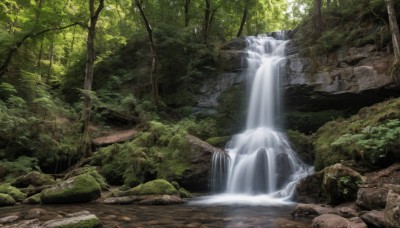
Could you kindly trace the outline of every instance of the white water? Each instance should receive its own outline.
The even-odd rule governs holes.
[[[219,190],[225,193],[200,199],[194,203],[209,204],[245,204],[268,205],[287,204],[294,193],[295,185],[299,180],[312,172],[312,168],[305,165],[291,148],[284,133],[278,132],[281,103],[281,80],[285,63],[284,48],[287,41],[277,40],[271,37],[261,36],[247,38],[248,46],[247,51],[248,73],[248,79],[251,86],[246,129],[243,133],[234,136],[226,148],[230,158],[219,155],[214,155],[213,160],[212,180],[213,190]]]

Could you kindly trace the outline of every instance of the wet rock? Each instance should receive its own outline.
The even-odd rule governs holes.
[[[16,204],[16,200],[15,202],[14,198],[7,194],[0,193],[0,206],[9,206],[14,205]]]
[[[340,216],[332,214],[324,214],[317,217],[312,220],[312,227],[315,228],[367,228],[367,226],[360,218],[356,217],[349,219],[344,218]]]
[[[7,223],[12,223],[19,219],[19,216],[13,215],[9,216],[8,216],[0,218],[0,226]]]
[[[79,213],[70,214],[71,217],[52,220],[46,222],[41,226],[44,228],[71,228],[76,227],[95,228],[100,227],[102,226],[101,222],[97,216],[96,215],[85,212],[77,212]]]
[[[339,215],[346,218],[357,217],[358,214],[357,207],[354,203],[350,202],[346,203],[344,203],[339,205],[334,208],[338,215]]]
[[[120,216],[122,217],[118,217],[117,220],[121,222],[128,223],[126,222],[131,222],[132,219],[126,216]]]
[[[287,153],[279,153],[276,157],[276,163],[274,164],[279,164],[276,169],[277,181],[277,188],[280,189],[284,187],[288,182],[288,181],[291,177],[291,176],[294,172],[290,162],[290,158],[289,158]]]
[[[298,204],[294,211],[292,213],[293,216],[304,217],[309,217],[309,216],[313,217],[325,214],[337,214],[337,211],[332,207],[328,205],[319,204],[321,205],[313,204]]]
[[[20,202],[24,200],[27,196],[27,195],[22,192],[17,188],[14,187],[9,184],[2,184],[4,185],[0,185],[0,193],[2,193],[10,195],[15,201]]]
[[[356,203],[358,207],[359,207],[366,210],[370,210],[381,209],[385,208],[386,204],[386,200],[389,189],[386,187],[377,187],[373,188],[361,188],[358,190]]]
[[[359,217],[368,225],[379,228],[385,228],[386,226],[384,215],[384,211],[381,211],[373,210],[371,211],[363,212],[359,214]]]
[[[31,208],[24,217],[24,219],[35,219],[46,220],[50,220],[55,218],[59,216],[59,214],[55,212],[46,211],[40,208]]]
[[[37,228],[41,227],[40,225],[40,221],[37,219],[33,219],[31,220],[23,220],[17,223],[13,224],[7,226],[7,228]]]
[[[223,50],[242,50],[246,48],[247,46],[247,42],[245,38],[244,37],[240,37],[235,39],[225,44],[220,48]]]
[[[389,187],[389,191],[387,195],[387,201],[384,213],[385,220],[389,228],[390,227],[400,227],[400,185],[393,185]]]
[[[361,175],[357,172],[339,163],[332,166],[326,167],[324,170],[324,174],[322,186],[325,193],[327,197],[327,204],[338,204],[343,202],[355,200],[357,198],[357,194],[359,186],[362,182],[363,179]]]
[[[33,186],[37,186],[50,185],[55,184],[55,181],[53,177],[47,174],[45,174],[35,171],[34,171],[19,177],[14,180],[11,184],[13,186],[20,188],[25,188],[31,185]]]
[[[135,196],[123,196],[121,197],[112,197],[108,198],[103,201],[104,204],[119,205],[129,204],[140,201],[141,199],[141,197]]]
[[[219,55],[219,64],[220,70],[228,72],[233,72],[243,70],[247,65],[246,56],[247,58],[247,52],[245,51],[231,50],[220,50]]]
[[[322,189],[322,184],[324,173],[325,172],[321,171],[310,175],[300,180],[296,186],[295,194],[295,198],[297,202],[306,203],[320,203],[325,202],[325,197],[326,199],[325,193]]]
[[[178,196],[170,195],[153,195],[155,196],[150,195],[148,196],[147,196],[142,200],[138,203],[144,205],[164,205],[177,204],[181,204],[185,202]]]
[[[163,179],[155,179],[157,180],[150,181],[143,184],[141,184],[127,191],[128,193],[129,191],[129,195],[165,195],[179,195],[178,191],[172,184],[167,181]]]
[[[37,194],[36,194],[32,196],[25,199],[22,203],[25,204],[40,204],[41,202],[41,194],[39,193]]]
[[[48,189],[44,190],[41,194],[41,199],[42,203],[68,203],[85,202],[89,202],[98,199],[100,196],[101,188],[97,181],[90,175],[86,174],[82,174],[62,182]]]

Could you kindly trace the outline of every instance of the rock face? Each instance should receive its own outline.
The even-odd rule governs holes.
[[[100,197],[101,188],[97,181],[91,176],[87,174],[83,174],[75,177],[71,178],[52,187],[45,190],[41,193],[41,197],[42,203],[67,203],[88,202],[92,201]]]

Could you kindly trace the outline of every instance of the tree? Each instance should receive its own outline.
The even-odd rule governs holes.
[[[248,9],[249,0],[245,0],[243,13],[242,18],[238,32],[236,36],[239,37],[241,36],[243,29],[243,28],[245,24],[247,19]]]
[[[158,107],[159,107],[158,87],[157,78],[157,57],[155,45],[153,37],[153,30],[144,12],[141,4],[139,0],[135,0],[135,4],[139,10],[147,31],[149,39],[151,52],[152,61],[151,72],[150,76],[152,88],[152,96],[154,104]]]
[[[322,12],[321,14],[322,6],[322,0],[315,0],[314,3],[315,10],[314,19],[314,39],[318,39],[320,36],[322,32]]]
[[[384,0],[386,1],[389,20],[390,27],[392,36],[392,41],[394,57],[394,61],[392,66],[391,73],[395,80],[396,80],[398,84],[400,80],[400,36],[396,15],[393,4],[392,0]]]
[[[99,0],[99,5],[95,11],[95,0],[90,0],[89,3],[90,17],[88,29],[87,44],[87,54],[85,72],[84,90],[83,99],[83,108],[82,112],[83,126],[82,147],[85,158],[86,157],[91,154],[91,144],[90,139],[89,128],[91,112],[91,98],[90,93],[92,88],[93,78],[93,69],[95,56],[94,47],[94,41],[96,29],[96,24],[98,20],[100,13],[104,7],[104,0]]]
[[[185,0],[184,10],[185,12],[185,18],[184,16],[185,23],[186,28],[189,25],[190,15],[189,13],[191,0]]]

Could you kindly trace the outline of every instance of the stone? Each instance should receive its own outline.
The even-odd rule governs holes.
[[[55,180],[54,179],[51,175],[45,174],[35,171],[34,171],[27,174],[16,178],[11,184],[13,186],[20,188],[25,188],[31,185],[36,186],[51,185],[55,184]]]
[[[367,228],[367,226],[360,218],[356,217],[349,219],[344,218],[340,216],[332,214],[324,214],[317,217],[312,220],[312,227],[315,228]]]
[[[14,205],[16,204],[16,200],[15,202],[14,198],[7,194],[0,193],[0,206],[9,206]]]
[[[292,213],[293,216],[300,217],[313,217],[325,214],[337,214],[337,211],[332,207],[328,205],[319,204],[321,205],[313,204],[298,204]]]
[[[386,187],[377,187],[373,188],[361,188],[358,190],[356,204],[359,207],[365,210],[369,210],[384,209],[386,205],[386,200],[389,189]]]
[[[346,202],[348,203],[343,203],[339,205],[334,208],[338,215],[339,215],[346,218],[357,217],[358,214],[357,207],[354,202]]]
[[[143,184],[141,184],[129,190],[128,190],[131,194],[132,195],[179,195],[178,191],[172,184],[167,181],[163,179],[155,179],[157,180],[150,181]]]
[[[34,195],[30,197],[29,197],[22,201],[24,202],[21,203],[26,204],[40,204],[41,202],[41,194],[39,193]]]
[[[388,227],[395,228],[396,228],[400,227],[400,185],[393,185],[389,187],[389,191],[387,195],[387,199],[386,206],[384,212],[384,217]]]
[[[302,179],[297,183],[295,191],[295,199],[297,202],[306,203],[320,203],[324,202],[326,197],[325,193],[322,189],[322,183],[324,174],[323,170],[318,172],[314,173]]]
[[[339,204],[343,202],[351,201],[356,199],[359,186],[362,182],[363,178],[359,173],[339,163],[325,168],[324,170],[324,174],[322,186],[325,193],[327,197],[327,204]]]
[[[11,224],[6,227],[8,228],[37,228],[41,227],[39,219],[33,219],[31,220],[23,220],[17,223]]]
[[[104,204],[118,205],[122,205],[129,204],[140,201],[141,199],[140,197],[136,196],[124,196],[120,197],[112,197],[108,198],[103,201]]]
[[[14,187],[9,184],[2,184],[4,185],[0,185],[0,193],[2,193],[10,195],[15,201],[20,202],[24,200],[27,196],[27,195],[22,192],[17,188]]]
[[[90,175],[86,174],[82,174],[71,178],[43,191],[41,194],[41,200],[43,204],[52,203],[68,203],[89,202],[97,199],[100,197],[101,189],[99,183]]]
[[[247,68],[247,60],[246,62],[247,53],[246,51],[230,50],[220,50],[219,55],[219,64],[220,70],[227,72],[233,72],[243,70],[246,66]]]
[[[384,216],[384,211],[373,210],[371,211],[363,212],[359,214],[359,217],[368,225],[379,228],[385,228],[386,226],[386,224]]]
[[[13,215],[9,215],[11,216],[8,216],[0,218],[0,225],[8,223],[12,223],[19,219],[19,216]]]
[[[138,203],[144,205],[164,205],[177,204],[181,204],[185,202],[178,196],[172,195],[150,195],[148,196],[147,196],[142,200]]]
[[[44,223],[41,227],[46,228],[73,228],[77,227],[92,228],[97,228],[102,226],[101,222],[97,216],[93,214],[87,213],[81,213],[80,215],[72,216],[72,217],[50,220]]]

